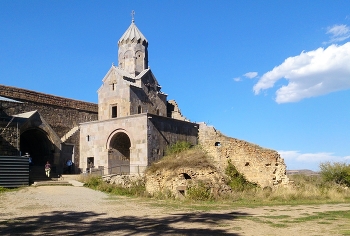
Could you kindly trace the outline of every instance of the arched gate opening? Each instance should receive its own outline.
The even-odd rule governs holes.
[[[130,139],[127,134],[122,132],[117,132],[119,133],[114,134],[110,141],[108,153],[108,165],[109,169],[108,173],[111,174],[129,174],[130,172],[130,150],[131,144]]]
[[[29,153],[32,158],[33,165],[36,166],[42,166],[42,168],[45,164],[47,160],[48,161],[52,164],[54,159],[52,150],[54,150],[53,145],[49,139],[48,138],[46,133],[41,130],[37,129],[31,129],[22,133],[20,137],[20,150],[22,155]]]
[[[45,132],[39,129],[30,129],[23,132],[20,137],[20,150],[22,155],[29,153],[32,159],[32,165],[30,165],[30,170],[29,177],[31,182],[47,180],[44,169],[45,164],[48,160],[52,166],[51,171],[51,177],[56,173],[56,168],[53,164],[54,158],[54,146],[50,140]]]

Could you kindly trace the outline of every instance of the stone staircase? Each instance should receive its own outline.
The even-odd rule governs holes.
[[[30,167],[30,171],[29,178],[31,183],[35,182],[50,181],[52,177],[53,178],[58,178],[58,176],[56,172],[52,169],[51,174],[50,172],[51,177],[50,175],[51,178],[47,177],[45,173],[44,166],[32,166]]]
[[[79,126],[75,126],[77,127],[74,127],[67,133],[62,137],[61,136],[61,141],[64,142],[79,130]]]
[[[83,186],[83,183],[82,183],[78,181],[77,180],[80,175],[63,175],[61,176],[56,173],[53,168],[50,174],[50,177],[47,177],[45,173],[44,168],[43,166],[32,166],[30,172],[30,181],[31,185],[36,186]]]

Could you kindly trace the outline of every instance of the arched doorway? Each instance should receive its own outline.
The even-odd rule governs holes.
[[[108,155],[108,165],[109,169],[108,173],[111,174],[129,174],[130,172],[130,150],[131,144],[130,139],[126,133],[122,132],[117,132],[117,133],[113,135],[109,144]]]
[[[27,153],[29,153],[32,158],[33,164],[33,165],[38,166],[42,166],[42,168],[45,164],[48,160],[52,165],[53,161],[53,154],[52,150],[54,150],[53,145],[49,139],[48,140],[47,134],[43,131],[39,129],[29,129],[21,134],[20,139],[20,150],[23,156]]]

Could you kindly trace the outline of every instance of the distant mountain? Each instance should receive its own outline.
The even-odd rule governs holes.
[[[319,175],[319,172],[317,172],[310,170],[306,169],[302,169],[300,170],[287,170],[286,173],[288,175],[302,174],[303,175]]]

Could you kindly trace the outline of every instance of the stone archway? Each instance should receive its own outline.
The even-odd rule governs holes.
[[[131,142],[129,137],[126,133],[122,132],[116,132],[112,137],[109,144],[108,155],[108,173],[111,174],[129,174],[130,172],[130,152]]]
[[[29,153],[32,158],[33,164],[33,165],[38,166],[44,166],[46,162],[47,161],[48,161],[52,164],[54,160],[54,157],[53,152],[54,148],[52,143],[45,132],[39,129],[30,129],[23,132],[20,137],[20,150],[22,154]]]

